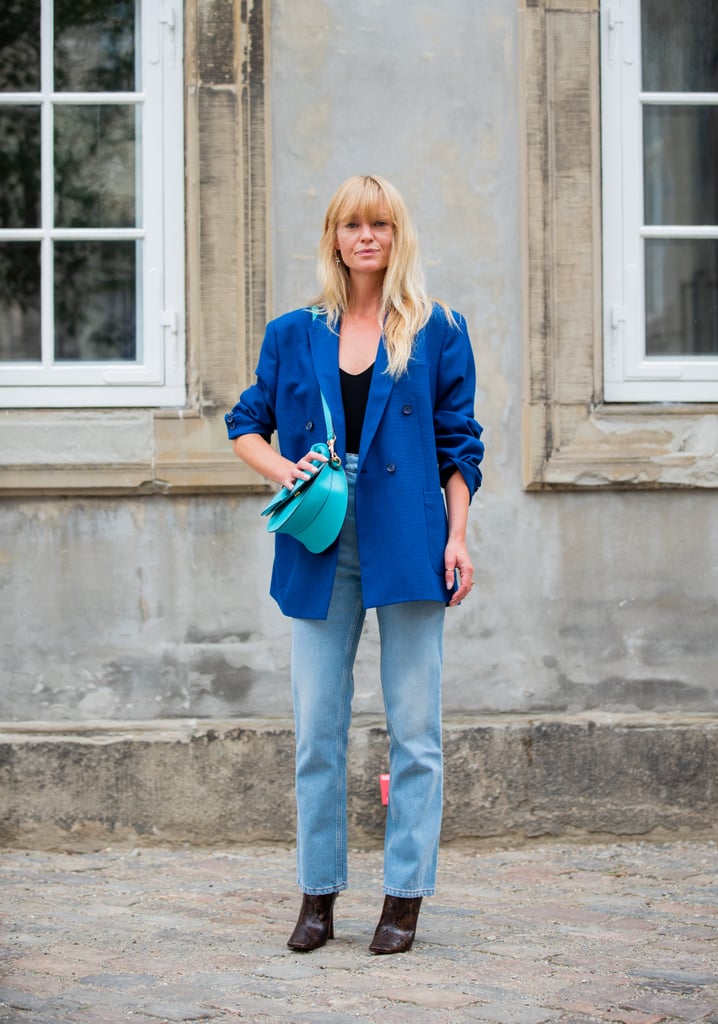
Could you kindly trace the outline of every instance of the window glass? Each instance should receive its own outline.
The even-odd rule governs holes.
[[[718,92],[718,5],[715,0],[641,0],[641,27],[643,82],[643,91],[684,92],[688,91],[707,92]]]
[[[718,356],[718,240],[706,239],[651,239],[645,239],[646,351],[647,356]]]
[[[34,228],[40,226],[41,166],[40,156],[41,150],[41,116],[39,106],[29,106],[1,105],[0,110],[0,228]]]
[[[602,107],[604,262],[604,396],[607,401],[714,402],[718,398],[718,4],[715,0],[621,0],[621,19],[612,5],[601,4],[602,46]]]
[[[0,4],[0,92],[36,92],[40,90],[41,79],[40,58],[40,30],[41,0],[3,0]]]
[[[38,361],[41,355],[40,331],[41,295],[40,243],[27,241],[0,241],[0,361]]]
[[[650,225],[701,225],[718,224],[718,106],[652,106],[644,106],[644,188],[645,222]],[[718,56],[718,39],[715,50]]]
[[[135,132],[136,109],[134,105],[56,105],[55,113],[55,225],[62,227],[131,227],[136,225],[135,206],[135,165],[136,161]]]
[[[0,106],[0,229],[37,228],[40,224],[40,107],[36,105],[20,106],[13,104]],[[40,357],[40,313],[41,295],[40,242],[3,239],[0,243],[0,361],[37,361]],[[0,92],[37,92],[41,86],[40,49],[40,0],[4,0],[0,5]]]
[[[182,14],[181,0],[166,9],[164,0],[0,0],[0,387],[4,407],[79,407],[181,405],[185,401],[183,307]]]
[[[97,361],[130,361],[136,358],[137,315],[135,282],[137,271],[136,243],[131,241],[72,241],[56,243],[54,265],[56,358],[60,361],[78,360]]]
[[[135,0],[54,0],[54,86],[56,91],[89,92],[113,92],[134,91],[136,58],[135,49]]]

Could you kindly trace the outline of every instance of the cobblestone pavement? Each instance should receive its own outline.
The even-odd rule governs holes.
[[[493,1024],[584,1024],[611,1021],[636,1024],[718,1021],[718,846],[708,841],[598,845],[532,844],[510,849],[443,848],[437,896],[424,901],[415,948],[407,954],[374,958],[367,951],[382,901],[380,851],[352,853],[352,888],[339,896],[335,916],[337,938],[312,954],[295,954],[284,946],[299,907],[291,850],[275,847],[110,849],[95,853],[67,854],[10,851],[0,854],[1,907],[4,920],[1,959],[0,1023],[7,1024],[139,1024],[255,1021],[264,1024],[423,1024],[465,1022]]]

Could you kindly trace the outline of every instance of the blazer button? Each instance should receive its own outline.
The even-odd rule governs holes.
[[[412,407],[409,405],[404,405],[402,408],[402,413],[407,416],[411,414],[413,411]]]
[[[395,463],[388,463],[386,467],[387,472],[390,473],[394,473],[396,469],[396,467]]]
[[[226,413],[224,419],[228,426],[233,427],[235,423],[234,416],[232,413]]]
[[[305,429],[306,431],[310,431],[313,429],[314,425],[313,421],[309,420],[305,425]]]

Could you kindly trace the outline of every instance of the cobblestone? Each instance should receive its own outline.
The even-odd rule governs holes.
[[[409,954],[373,958],[367,949],[382,904],[380,851],[353,851],[351,888],[339,896],[335,913],[336,939],[310,955],[294,954],[284,946],[299,909],[292,850],[281,847],[107,849],[83,854],[8,851],[0,854],[3,930],[0,964],[0,1024],[232,1024],[240,1021],[261,1024],[459,1024],[464,1021],[490,1024],[716,1024],[718,1018],[718,849],[712,841],[634,842],[603,844],[535,843],[509,849],[446,846],[442,851],[437,895],[424,901],[416,943]]]

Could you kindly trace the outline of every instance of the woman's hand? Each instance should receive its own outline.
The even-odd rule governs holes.
[[[455,606],[468,596],[473,586],[474,569],[470,559],[465,543],[454,541],[450,538],[445,549],[444,557],[445,567],[445,575],[447,591],[451,591],[455,585],[456,569],[459,575],[459,587],[452,595],[448,605],[451,607]]]
[[[327,458],[319,452],[311,451],[296,463],[284,457],[259,434],[248,434],[237,437],[232,443],[234,453],[258,473],[277,484],[291,489],[297,480],[307,480],[318,471],[319,467],[316,463],[327,462]]]
[[[448,480],[445,488],[449,529],[449,537],[444,553],[445,575],[447,591],[453,591],[458,569],[459,583],[457,590],[453,593],[449,602],[450,607],[456,606],[468,595],[473,585],[473,577],[474,571],[465,541],[469,507],[469,491],[460,472],[455,471]]]
[[[285,488],[292,489],[297,480],[307,480],[317,473],[320,467],[316,462],[325,463],[329,460],[322,454],[315,451],[311,451],[301,459],[295,465],[287,460],[287,474],[286,478],[280,481]]]

